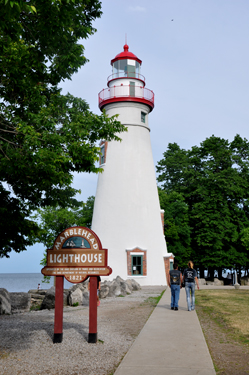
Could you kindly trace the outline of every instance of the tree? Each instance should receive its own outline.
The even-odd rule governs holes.
[[[32,244],[33,239],[38,232],[38,225],[29,218],[30,213],[40,207],[55,206],[66,207],[75,204],[74,197],[76,190],[71,187],[74,172],[99,172],[100,170],[96,165],[100,150],[96,143],[99,140],[119,140],[117,134],[126,129],[117,120],[115,116],[110,118],[104,113],[98,116],[90,112],[88,104],[83,100],[68,94],[64,96],[58,86],[62,80],[70,79],[87,60],[84,55],[84,48],[78,41],[86,38],[96,32],[91,23],[101,15],[101,3],[97,0],[66,0],[16,1],[0,0],[0,115],[0,171],[1,175],[0,194],[0,216],[7,218],[0,223],[1,241],[0,257],[7,256],[12,249],[17,252],[25,250],[27,246]]]
[[[95,197],[91,196],[87,199],[86,203],[82,202],[78,202],[74,207],[68,208],[64,208],[57,205],[56,207],[52,206],[48,206],[42,209],[38,209],[36,214],[32,218],[38,222],[39,229],[38,233],[35,239],[36,242],[40,242],[47,248],[52,248],[52,247],[57,236],[67,228],[75,226],[81,226],[91,228],[92,217],[93,213],[94,201]]]
[[[73,208],[67,208],[48,206],[42,209],[38,209],[36,214],[32,218],[38,222],[39,229],[33,241],[42,243],[47,249],[52,247],[57,236],[67,228],[75,226],[91,227],[94,203],[95,197],[91,196],[87,199],[86,203],[82,202],[78,202]],[[43,259],[41,260],[40,264],[44,266],[47,264],[47,252],[45,251],[43,255]],[[50,277],[45,276],[43,281],[49,283]]]
[[[193,260],[202,270],[208,266],[212,276],[214,270],[224,267],[245,266],[249,260],[247,251],[241,239],[242,230],[249,227],[248,203],[249,193],[249,142],[237,135],[231,143],[224,139],[212,136],[201,143],[200,147],[195,146],[190,150],[183,150],[176,144],[169,144],[168,149],[164,154],[164,158],[158,164],[157,170],[159,174],[158,181],[162,183],[162,188],[168,193],[174,191],[182,195],[189,208],[189,221],[191,229],[191,247],[193,251]]]
[[[168,251],[174,254],[180,268],[186,267],[188,260],[191,259],[191,249],[190,245],[191,239],[191,229],[189,225],[188,208],[181,193],[173,192],[167,193],[159,188],[158,190],[159,194],[160,206],[164,211],[164,232],[167,244]]]

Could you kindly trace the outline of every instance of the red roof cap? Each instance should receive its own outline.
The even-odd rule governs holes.
[[[124,51],[118,54],[115,58],[111,60],[111,66],[115,61],[125,59],[130,59],[135,60],[140,64],[142,64],[142,61],[135,55],[131,52],[129,52],[129,47],[126,43],[123,48],[124,48]]]

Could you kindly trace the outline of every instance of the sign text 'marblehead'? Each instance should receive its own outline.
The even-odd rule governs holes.
[[[63,246],[67,239],[72,237],[73,236],[79,236],[83,238],[87,241],[91,248],[95,249],[93,250],[98,250],[99,246],[98,242],[92,232],[82,227],[77,227],[73,228],[67,229],[59,235],[56,239],[53,249],[56,250],[60,250]]]

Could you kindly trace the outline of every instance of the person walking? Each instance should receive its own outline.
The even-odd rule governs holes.
[[[183,279],[184,284],[185,282],[185,287],[187,303],[188,311],[195,310],[195,282],[196,282],[198,290],[199,290],[199,284],[196,270],[192,267],[194,267],[193,261],[189,261],[188,264],[188,268],[184,270]]]
[[[182,283],[182,274],[178,269],[178,264],[175,262],[173,266],[174,269],[169,271],[168,278],[168,284],[171,289],[171,310],[178,310],[178,303],[180,294],[180,290]]]

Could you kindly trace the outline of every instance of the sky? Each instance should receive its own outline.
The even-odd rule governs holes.
[[[90,61],[72,76],[72,80],[61,83],[64,94],[68,92],[87,101],[92,112],[100,114],[98,106],[98,93],[107,86],[107,77],[112,73],[110,62],[118,53],[122,52],[126,37],[129,50],[142,60],[141,74],[146,77],[146,87],[155,92],[155,106],[149,117],[152,150],[155,166],[163,157],[169,143],[176,142],[181,148],[189,149],[213,135],[232,141],[236,134],[249,140],[249,50],[248,46],[249,26],[249,0],[153,0],[103,0],[102,5],[103,16],[92,24],[98,31],[88,39],[82,42],[85,48],[85,55]],[[9,259],[0,259],[0,272],[7,273],[26,272],[41,272],[40,260],[45,249],[40,243],[19,254],[12,252]],[[77,174],[74,179],[74,187],[83,192],[77,197],[85,202],[90,195],[95,195],[97,184],[97,174]]]

